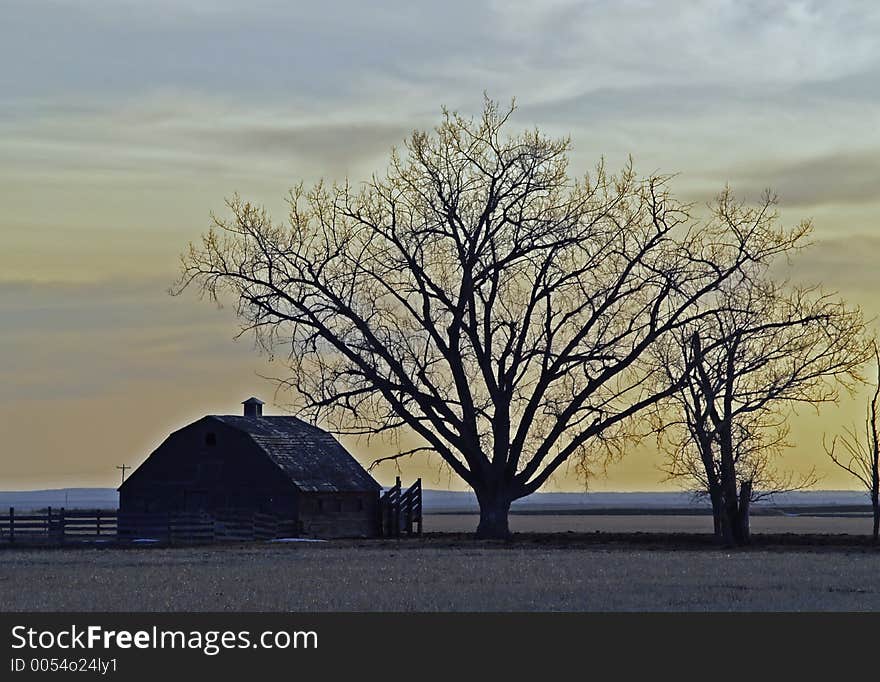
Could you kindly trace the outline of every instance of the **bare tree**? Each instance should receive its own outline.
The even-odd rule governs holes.
[[[778,469],[777,460],[784,450],[792,445],[786,440],[789,432],[785,415],[775,412],[743,414],[734,422],[732,438],[734,467],[739,495],[737,516],[743,541],[747,541],[749,534],[749,508],[751,503],[780,493],[809,488],[817,482],[815,469],[800,475]],[[692,395],[681,395],[678,417],[672,417],[668,408],[660,411],[662,425],[657,428],[661,450],[665,450],[667,459],[663,468],[667,475],[667,480],[683,480],[696,497],[708,497],[712,506],[714,533],[719,542],[725,543],[723,518],[724,512],[720,459],[717,439],[705,414],[697,410],[697,399]]]
[[[746,210],[724,196],[707,219],[699,220],[669,192],[667,176],[638,177],[630,166],[611,176],[600,163],[595,173],[576,180],[568,174],[569,139],[549,139],[536,130],[508,137],[504,131],[511,112],[487,100],[482,115],[472,120],[447,111],[434,133],[416,132],[407,140],[405,158],[392,151],[388,171],[356,189],[347,184],[292,190],[287,224],[274,223],[264,209],[233,197],[229,213],[183,255],[177,293],[193,283],[208,297],[234,296],[243,325],[269,353],[285,352],[292,373],[285,381],[298,412],[343,434],[365,435],[409,430],[421,439],[418,451],[436,454],[476,492],[480,507],[479,536],[506,537],[510,502],[536,491],[569,459],[584,461],[625,434],[627,419],[672,393],[677,386],[655,381],[664,370],[645,352],[658,340],[701,319],[715,307],[712,292],[750,263],[766,263],[797,245],[810,226],[781,230],[766,209]]]
[[[880,442],[878,442],[878,404],[880,404],[880,352],[875,342],[873,348],[874,359],[877,365],[876,385],[867,409],[865,424],[864,438],[860,438],[855,429],[846,429],[844,435],[834,438],[829,446],[823,439],[823,446],[833,462],[859,480],[867,489],[871,502],[873,514],[873,540],[877,543],[880,532]],[[843,452],[837,450],[838,443]]]
[[[726,545],[745,544],[749,539],[749,503],[776,492],[807,487],[816,481],[812,472],[798,479],[777,469],[774,459],[787,444],[787,413],[799,403],[815,407],[837,401],[841,389],[851,389],[860,379],[858,368],[867,359],[861,311],[814,289],[792,288],[770,282],[763,266],[753,265],[723,285],[718,291],[719,303],[716,310],[671,337],[675,343],[666,356],[669,381],[673,382],[684,372],[688,379],[674,396],[680,417],[662,428],[670,458],[668,471],[671,477],[684,477],[696,482],[711,499],[716,537]]]

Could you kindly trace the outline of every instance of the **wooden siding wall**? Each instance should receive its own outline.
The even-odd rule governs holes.
[[[299,512],[299,528],[303,535],[322,538],[343,537],[374,537],[378,535],[378,493],[325,493],[302,493],[300,497]]]
[[[296,516],[296,490],[285,476],[253,446],[252,441],[235,430],[210,421],[199,421],[171,435],[130,478],[120,492],[121,511],[134,513],[211,511],[223,509],[251,509],[259,512]]]

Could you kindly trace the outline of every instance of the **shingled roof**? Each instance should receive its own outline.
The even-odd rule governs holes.
[[[272,416],[250,417],[214,414],[211,418],[248,435],[289,477],[300,490],[310,492],[346,492],[379,490],[380,486],[367,472],[339,443],[333,436],[321,429],[292,416]]]

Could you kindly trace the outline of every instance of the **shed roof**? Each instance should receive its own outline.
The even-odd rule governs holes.
[[[369,491],[380,489],[379,485],[369,474],[342,446],[332,435],[319,428],[292,416],[273,416],[251,417],[227,415],[213,415],[212,418],[248,435],[289,477],[300,490],[308,492],[342,492]]]

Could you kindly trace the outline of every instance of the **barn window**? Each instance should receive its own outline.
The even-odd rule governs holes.
[[[210,432],[205,435],[205,444],[208,446],[216,446],[216,433]]]

